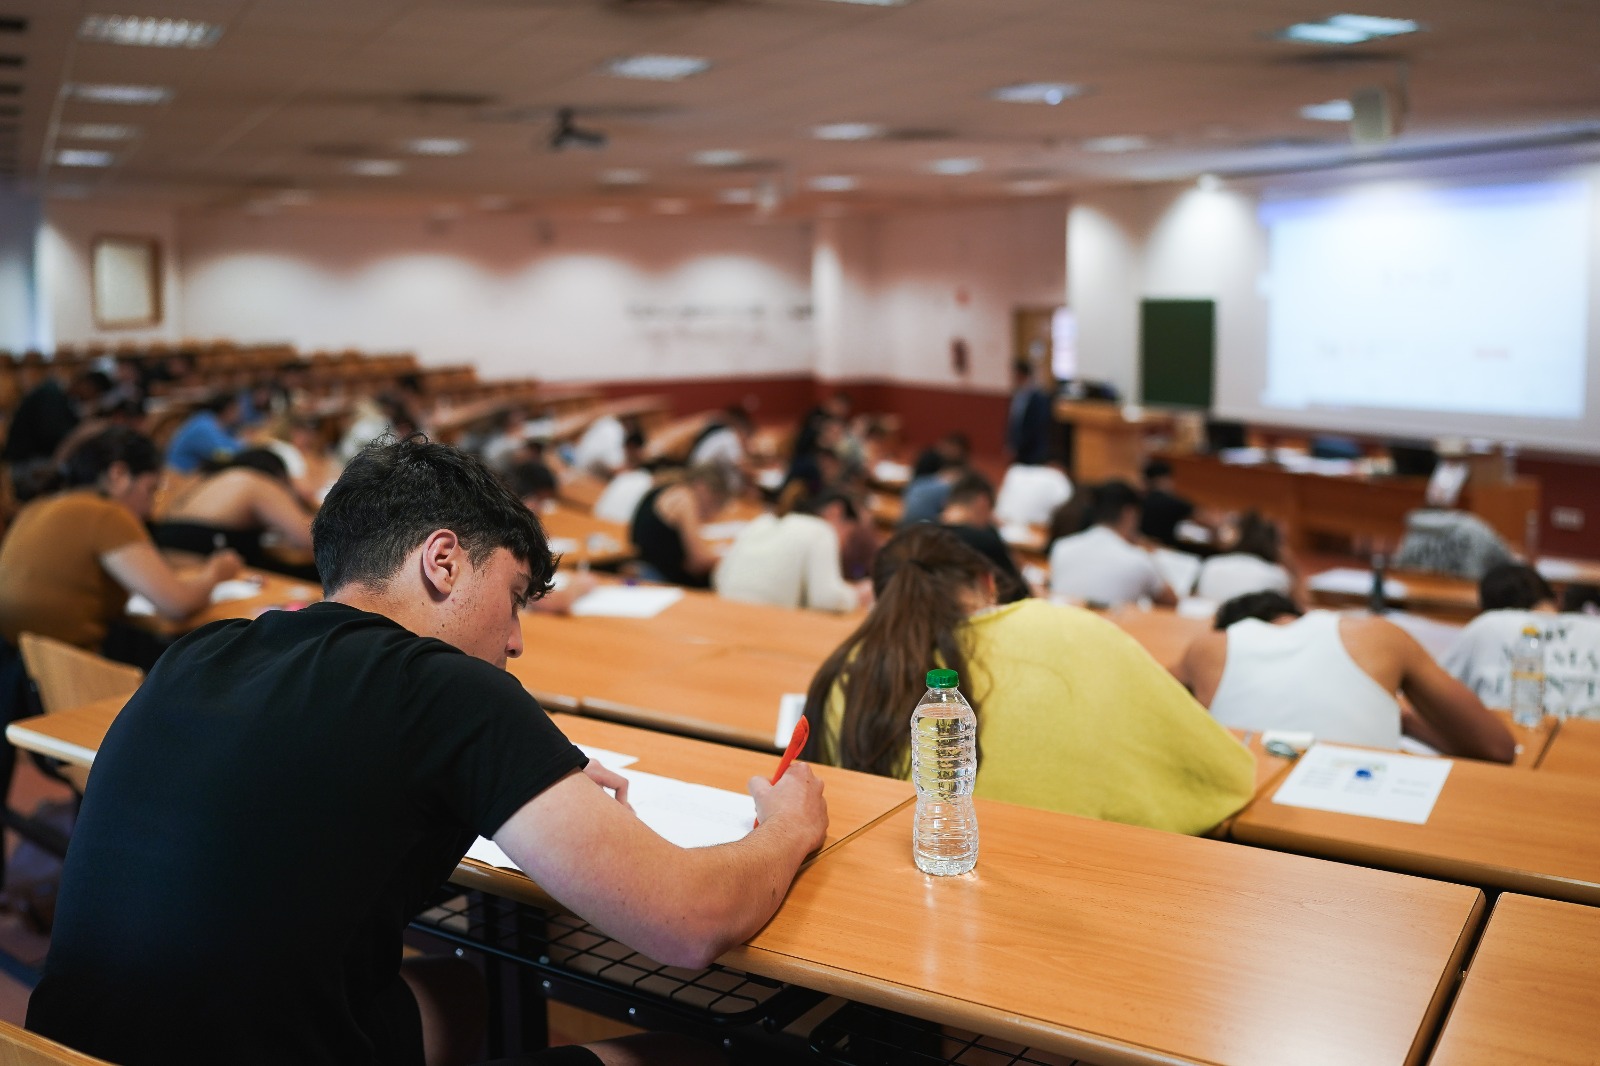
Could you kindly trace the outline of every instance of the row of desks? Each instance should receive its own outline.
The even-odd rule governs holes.
[[[1434,1062],[1488,1062],[1549,1052],[1549,1061],[1590,1061],[1597,1046],[1588,1025],[1600,1000],[1589,964],[1600,941],[1600,910],[1511,896],[1501,897],[1476,956],[1471,949],[1489,911],[1483,893],[1472,887],[979,800],[982,848],[978,870],[964,878],[929,878],[910,859],[911,791],[906,783],[823,767],[832,820],[824,847],[808,862],[773,921],[721,962],[747,972],[1099,1063],[1413,1063],[1423,1061],[1470,955],[1466,984],[1450,1011]],[[771,756],[596,720],[558,714],[557,723],[574,740],[638,756],[637,768],[731,790],[772,768]],[[464,860],[454,879],[458,885],[544,906],[551,901],[522,875]],[[76,757],[91,755],[99,740],[85,736]],[[99,711],[101,733],[116,707]]]

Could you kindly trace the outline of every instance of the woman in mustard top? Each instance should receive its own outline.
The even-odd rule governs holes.
[[[1239,809],[1254,791],[1253,758],[1140,645],[1116,626],[1087,611],[1030,599],[997,607],[994,571],[986,559],[937,526],[919,525],[898,533],[879,553],[872,576],[876,602],[865,622],[825,661],[808,690],[806,713],[815,726],[809,754],[818,761],[888,776],[909,777],[909,720],[930,666],[954,668],[979,719],[977,796],[1182,833],[1203,833]]]

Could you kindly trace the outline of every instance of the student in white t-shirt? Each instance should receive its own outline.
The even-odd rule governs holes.
[[[870,593],[870,586],[853,586],[842,576],[841,549],[860,517],[850,498],[838,493],[824,493],[784,516],[765,514],[750,522],[731,545],[714,572],[713,586],[719,595],[729,599],[796,608],[800,607],[839,612],[854,610]]]
[[[1226,602],[1217,613],[1214,630],[1193,640],[1175,674],[1223,725],[1240,729],[1305,731],[1324,741],[1394,749],[1403,732],[1446,754],[1509,763],[1514,757],[1516,744],[1504,725],[1463,685],[1448,675],[1409,634],[1384,618],[1317,611],[1302,615],[1297,605],[1278,592],[1252,593]],[[1406,714],[1394,696],[1403,691],[1415,711]]]
[[[654,486],[654,474],[643,466],[645,439],[641,430],[636,425],[629,428],[624,439],[623,458],[618,470],[595,500],[591,510],[595,517],[624,524],[630,523],[640,502]]]
[[[1545,711],[1549,714],[1600,718],[1600,617],[1579,613],[1558,613],[1555,592],[1534,568],[1521,564],[1502,564],[1487,571],[1479,585],[1480,615],[1465,628],[1443,660],[1444,668],[1474,691],[1487,706],[1505,708],[1510,704],[1510,667],[1513,650],[1526,625],[1536,626],[1543,642],[1545,662]]]
[[[620,419],[610,414],[594,419],[573,448],[572,465],[575,470],[602,478],[609,478],[627,465],[626,443],[629,435],[628,429]]]
[[[702,432],[692,447],[688,461],[690,467],[718,464],[738,470],[746,465],[748,443],[753,431],[753,425],[748,414],[742,408],[730,407],[715,418]]]
[[[1225,553],[1213,556],[1202,564],[1196,581],[1195,596],[1219,604],[1243,595],[1258,592],[1277,592],[1301,602],[1296,571],[1284,546],[1279,526],[1254,511],[1248,511],[1239,520],[1231,546]]]
[[[1089,528],[1082,533],[1056,540],[1049,553],[1051,597],[1111,607],[1146,599],[1161,605],[1176,605],[1177,597],[1161,575],[1151,554],[1135,545],[1141,509],[1140,495],[1124,481],[1111,481],[1093,488],[1088,513]]]

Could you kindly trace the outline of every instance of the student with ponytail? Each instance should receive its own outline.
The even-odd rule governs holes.
[[[979,758],[976,794],[982,797],[1183,833],[1203,833],[1250,799],[1254,777],[1252,757],[1137,642],[1112,624],[1087,611],[1031,599],[997,606],[995,569],[986,559],[943,528],[923,524],[900,532],[881,549],[873,569],[874,607],[865,621],[823,664],[808,691],[806,713],[813,723],[809,759],[887,776],[909,776],[909,718],[930,667],[954,668],[979,720]]]

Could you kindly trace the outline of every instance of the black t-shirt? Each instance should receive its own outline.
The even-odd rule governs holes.
[[[1161,543],[1171,545],[1176,543],[1176,529],[1179,524],[1191,518],[1195,510],[1194,505],[1181,497],[1159,490],[1150,490],[1144,497],[1139,529],[1143,535]]]
[[[422,1063],[417,1007],[398,975],[402,929],[447,878],[475,834],[493,835],[524,803],[586,761],[512,676],[437,640],[420,638],[388,619],[339,604],[209,625],[172,646],[116,720],[101,747],[65,865],[50,953],[28,1011],[29,1028],[119,1064]]]

